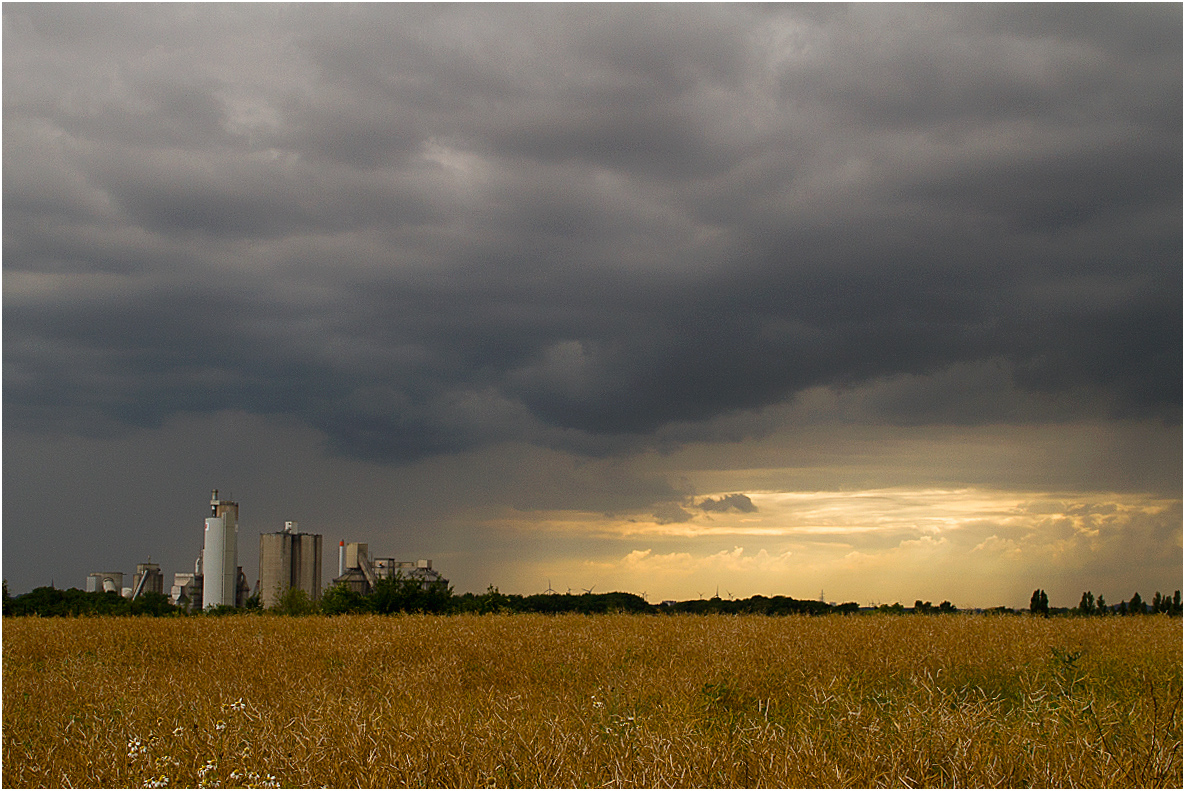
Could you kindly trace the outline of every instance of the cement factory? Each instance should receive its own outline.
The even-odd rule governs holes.
[[[277,532],[260,534],[258,576],[253,590],[238,559],[239,504],[220,498],[217,488],[211,494],[209,515],[205,519],[203,545],[191,571],[175,573],[169,596],[170,603],[187,610],[202,610],[212,607],[245,607],[252,596],[258,596],[263,608],[275,607],[289,590],[301,589],[313,603],[321,600],[323,535],[299,532],[297,522],[289,521]],[[397,578],[416,581],[425,588],[448,585],[448,581],[432,568],[432,560],[399,561],[392,558],[370,558],[368,544],[341,540],[339,544],[337,576],[332,581],[360,594],[369,594],[379,580]],[[146,593],[164,594],[164,574],[150,556],[148,563],[138,564],[130,586],[124,587],[124,572],[96,572],[88,575],[86,591],[115,591],[133,600]]]

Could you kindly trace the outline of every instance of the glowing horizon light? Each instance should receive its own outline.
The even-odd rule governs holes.
[[[687,502],[688,520],[671,524],[640,514],[608,515],[577,511],[523,512],[498,520],[503,530],[559,532],[570,536],[602,539],[621,549],[586,558],[558,558],[530,563],[527,567],[582,580],[582,588],[595,579],[600,589],[663,591],[662,598],[691,599],[709,582],[724,585],[739,596],[784,594],[802,598],[822,586],[846,601],[948,599],[965,606],[1024,605],[1020,599],[1028,579],[1066,576],[1052,567],[1086,568],[1108,553],[1122,553],[1133,535],[1147,539],[1148,530],[1167,537],[1180,553],[1179,519],[1181,501],[1138,494],[1007,491],[976,487],[943,488],[884,487],[862,490],[824,491],[743,491],[756,507],[755,511],[698,512]],[[736,491],[697,495],[696,499],[721,497]],[[721,549],[720,541],[734,542]]]

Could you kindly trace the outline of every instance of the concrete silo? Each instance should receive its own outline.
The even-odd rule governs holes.
[[[203,609],[215,605],[236,606],[238,579],[237,550],[238,504],[232,501],[219,499],[217,488],[211,492],[211,516],[205,520],[205,534],[203,554]]]
[[[275,607],[285,592],[292,588],[303,589],[311,601],[319,601],[321,597],[322,559],[322,535],[297,532],[297,522],[286,522],[284,530],[273,533],[260,535],[259,593],[263,607]]]

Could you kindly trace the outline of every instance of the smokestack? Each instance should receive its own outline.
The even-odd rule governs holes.
[[[345,543],[342,539],[339,544],[339,564],[338,575],[339,577],[344,574],[345,552]]]

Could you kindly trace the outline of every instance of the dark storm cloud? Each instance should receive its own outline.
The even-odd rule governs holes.
[[[806,389],[913,376],[872,411],[896,423],[969,422],[1007,417],[983,408],[983,390],[957,371],[999,371],[984,387],[1063,395],[1066,408],[1178,419],[1181,399],[1181,8],[1171,5],[1018,7],[466,6],[4,6],[5,426],[94,432],[223,409],[291,415],[325,432],[340,453],[384,460],[409,459],[513,438],[597,455],[653,442],[655,431],[785,402]]]

